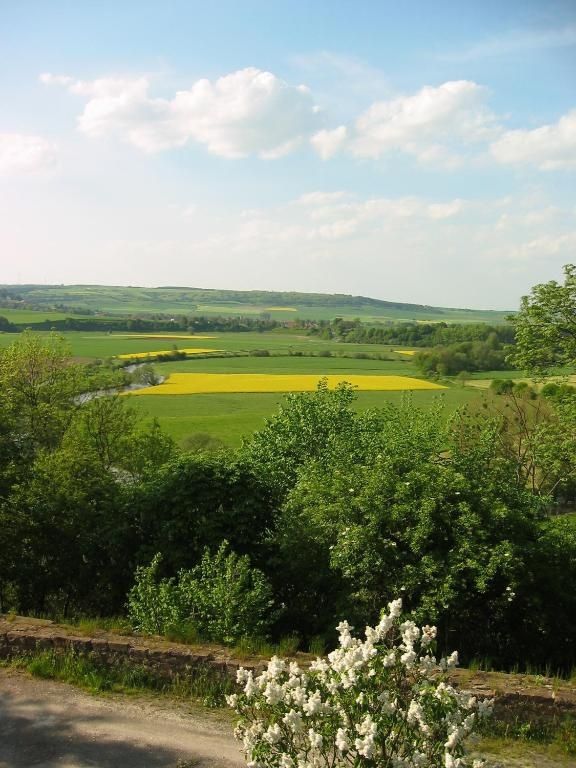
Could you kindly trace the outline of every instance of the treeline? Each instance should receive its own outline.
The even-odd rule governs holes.
[[[311,335],[316,335],[327,340],[331,339],[352,343],[398,345],[417,347],[427,347],[473,341],[486,341],[495,336],[500,344],[514,344],[514,328],[510,325],[498,325],[494,326],[481,323],[448,324],[443,322],[437,323],[392,323],[384,325],[370,325],[362,323],[359,319],[353,320],[345,320],[340,317],[330,321],[320,321],[308,330]]]
[[[484,341],[472,341],[453,344],[446,346],[436,346],[430,349],[418,351],[414,357],[415,362],[424,375],[451,376],[468,372],[503,370],[511,368],[511,364],[507,361],[508,351],[507,347],[501,344],[496,334],[492,334]]]
[[[163,315],[144,318],[138,317],[70,317],[60,320],[40,320],[34,323],[18,324],[9,322],[6,318],[0,317],[0,331],[19,332],[32,325],[35,330],[120,332],[124,331],[137,332],[168,332],[183,331],[191,333],[210,331],[231,332],[263,332],[282,327],[288,327],[289,323],[263,318],[242,317],[232,316],[178,317],[174,318]]]
[[[575,497],[576,482],[576,408],[570,395],[553,400],[501,396],[476,413],[464,412],[447,421],[440,406],[425,412],[410,403],[357,413],[353,388],[343,384],[331,391],[323,382],[315,393],[289,395],[277,413],[237,451],[184,453],[154,423],[143,421],[124,398],[103,397],[84,402],[76,396],[86,388],[85,370],[72,364],[61,341],[26,334],[0,356],[0,609],[47,615],[116,615],[125,611],[129,594],[131,619],[139,626],[233,642],[244,632],[299,636],[304,643],[319,637],[331,643],[334,624],[346,615],[359,627],[377,620],[380,608],[399,594],[416,621],[438,624],[440,650],[460,648],[464,659],[488,658],[501,667],[530,664],[567,669],[576,662],[576,527],[571,517],[550,514]]]

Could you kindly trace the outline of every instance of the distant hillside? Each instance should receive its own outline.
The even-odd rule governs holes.
[[[154,288],[82,285],[0,285],[0,313],[2,308],[65,312],[77,314],[90,313],[151,315],[149,314],[200,315],[259,315],[268,313],[276,319],[329,319],[339,316],[350,318],[358,317],[365,321],[426,321],[503,323],[509,312],[460,308],[446,308],[382,300],[361,296],[334,294],[206,289],[170,286]]]

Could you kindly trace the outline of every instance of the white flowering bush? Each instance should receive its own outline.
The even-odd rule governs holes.
[[[458,662],[456,653],[438,662],[433,654],[436,629],[430,626],[418,627],[413,621],[401,621],[401,599],[390,603],[377,626],[365,628],[365,640],[352,636],[349,623],[339,623],[339,646],[324,659],[318,658],[306,669],[275,657],[271,659],[266,670],[257,676],[241,667],[237,676],[242,692],[228,696],[228,703],[239,715],[235,736],[241,740],[249,768],[333,768],[340,766],[375,768],[458,768],[484,766],[483,760],[468,761],[465,756],[465,739],[470,736],[479,720],[491,713],[492,701],[482,701],[449,685],[444,673]]]

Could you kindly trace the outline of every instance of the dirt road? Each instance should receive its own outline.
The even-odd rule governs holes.
[[[0,768],[175,768],[180,760],[192,768],[241,768],[245,766],[231,732],[231,722],[223,716],[158,697],[92,696],[66,684],[35,679],[20,672],[0,669]],[[510,742],[503,751],[503,744],[480,744],[481,753],[503,768],[568,768],[576,765],[575,759],[544,746],[521,742]]]
[[[0,669],[0,768],[175,768],[179,761],[188,761],[199,768],[237,768],[244,765],[228,721],[157,698],[153,699],[121,696],[95,697],[62,683],[34,679],[22,673]]]

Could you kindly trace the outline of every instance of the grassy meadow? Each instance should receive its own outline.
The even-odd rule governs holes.
[[[148,416],[157,418],[165,430],[178,442],[195,433],[208,433],[230,446],[239,446],[243,438],[263,427],[266,419],[273,415],[284,398],[282,393],[231,393],[225,394],[170,395],[160,397],[143,395],[130,398],[133,405]],[[399,404],[407,395],[416,407],[429,408],[440,400],[445,404],[447,414],[468,403],[479,399],[479,392],[461,387],[451,387],[440,392],[431,390],[415,391],[408,395],[402,391],[359,392],[355,406],[358,411],[381,407],[389,402]]]

